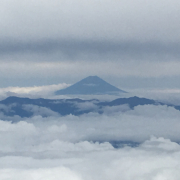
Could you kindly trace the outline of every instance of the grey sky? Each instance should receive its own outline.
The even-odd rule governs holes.
[[[91,0],[86,1],[78,0],[62,0],[60,1],[56,0],[52,1],[48,0],[36,0],[38,1],[19,0],[15,1],[11,0],[6,1],[2,0],[1,3],[1,26],[1,37],[4,38],[9,37],[13,38],[30,40],[34,39],[55,38],[53,39],[62,38],[87,39],[112,39],[116,41],[119,40],[141,40],[145,41],[150,40],[177,41],[180,39],[179,30],[180,23],[178,18],[180,14],[179,10],[180,4],[179,0],[161,0],[157,1],[139,0],[135,2],[132,0],[120,0],[122,1],[114,0]]]
[[[168,88],[177,88],[176,82],[180,75],[180,63],[179,59],[180,55],[180,36],[179,32],[180,26],[180,2],[176,0],[162,0],[156,1],[138,0],[135,2],[132,0],[124,0],[120,1],[116,0],[91,0],[86,1],[78,0],[56,0],[52,1],[48,0],[34,0],[30,1],[26,0],[8,1],[2,0],[0,6],[0,72],[1,87],[12,86],[23,86],[44,85],[67,82],[72,83],[85,77],[91,75],[97,75],[110,81],[115,85],[123,88],[152,87],[162,86]]]

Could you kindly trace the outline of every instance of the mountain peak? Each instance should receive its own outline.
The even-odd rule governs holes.
[[[108,83],[102,79],[97,76],[89,76],[85,78],[71,86],[65,89],[60,90],[55,92],[56,95],[74,94],[84,95],[93,94],[113,94],[121,92],[121,93],[125,93],[125,91],[123,91],[112,85]]]

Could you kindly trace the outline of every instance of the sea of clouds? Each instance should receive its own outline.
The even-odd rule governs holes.
[[[102,179],[107,180],[163,180],[179,180],[180,176],[180,112],[172,107],[148,105],[142,106],[138,106],[133,109],[129,109],[127,105],[112,107],[106,107],[103,114],[93,113],[86,114],[79,116],[67,115],[69,116],[60,116],[52,113],[49,117],[35,116],[28,118],[12,117],[5,121],[1,117],[0,124],[0,180],[20,180],[18,179],[28,180],[98,180]],[[87,108],[90,106],[87,103]],[[17,121],[11,122],[15,119]],[[82,108],[86,108],[84,105]]]

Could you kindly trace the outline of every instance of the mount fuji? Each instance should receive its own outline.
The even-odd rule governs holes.
[[[54,93],[57,95],[67,95],[67,94],[71,95],[75,94],[84,95],[90,95],[107,94],[113,94],[122,93],[126,93],[126,92],[108,83],[102,79],[97,76],[90,76],[86,78],[85,78],[69,87],[65,88],[66,89],[59,90]]]

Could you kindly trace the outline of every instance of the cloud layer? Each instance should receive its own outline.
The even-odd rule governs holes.
[[[33,124],[31,119],[31,123],[24,122],[20,122],[16,124],[11,124],[8,122],[0,121],[1,128],[0,131],[1,138],[0,139],[1,144],[0,151],[0,177],[2,180],[6,180],[10,179],[15,180],[22,178],[26,180],[35,180],[48,179],[59,180],[57,179],[70,180],[89,180],[93,179],[98,180],[99,178],[117,180],[120,178],[124,180],[128,180],[133,179],[137,180],[141,179],[156,180],[168,178],[169,179],[178,180],[180,176],[179,172],[180,168],[180,145],[168,139],[161,137],[158,138],[153,136],[144,141],[140,146],[134,148],[127,146],[117,149],[116,149],[108,142],[101,143],[82,140],[82,131],[89,133],[88,131],[94,131],[96,130],[88,126],[88,130],[84,125],[88,119],[81,121],[82,126],[84,126],[83,130],[77,126],[79,120],[71,117],[67,120],[73,120],[74,124],[70,127],[68,123],[62,125],[61,119],[48,121],[43,118],[43,123],[40,117],[36,117]],[[95,136],[99,137],[103,136],[102,131],[105,127],[106,133],[110,133],[110,127],[101,122],[94,121],[90,124],[96,123],[95,128],[98,128],[99,134],[95,133]],[[137,125],[140,123],[138,119],[134,119]],[[79,135],[79,138],[75,132],[77,127]],[[80,142],[74,142],[74,137]],[[98,123],[101,123],[101,127],[98,127]],[[68,139],[66,135],[71,134]],[[113,119],[109,124],[114,123]],[[166,130],[165,135],[169,134]]]
[[[5,180],[11,179],[16,180],[20,178],[27,180],[39,180],[43,179],[64,180],[97,180],[101,179],[110,180],[108,179],[117,180],[120,178],[124,180],[133,180],[145,179],[150,180],[169,179],[178,180],[180,177],[180,137],[180,125],[179,120],[180,116],[180,112],[171,107],[148,105],[135,107],[134,110],[130,110],[127,105],[114,107],[106,107],[103,114],[90,113],[80,116],[75,116],[71,115],[60,117],[56,114],[49,112],[45,109],[30,105],[27,105],[26,108],[32,111],[36,114],[36,111],[49,113],[50,117],[44,118],[40,115],[29,118],[12,117],[8,120],[18,120],[18,122],[4,121],[1,118],[0,125],[0,179]],[[97,108],[88,103],[83,106],[80,103],[79,108]],[[1,108],[7,109],[3,105]]]
[[[180,75],[179,70],[180,65],[179,60],[180,55],[179,52],[180,43],[179,28],[179,9],[180,5],[177,0],[173,0],[147,1],[139,0],[135,2],[131,0],[122,1],[112,0],[97,1],[93,0],[84,2],[80,0],[64,0],[60,1],[40,0],[35,1],[19,0],[15,2],[11,0],[8,1],[2,0],[0,10],[0,14],[2,18],[0,21],[1,26],[0,33],[0,59],[1,65],[0,69],[1,73],[0,80],[4,83],[1,83],[1,87],[14,86],[33,86],[57,84],[66,82],[73,83],[89,75],[97,75],[110,81],[119,86],[128,87],[130,86],[138,88],[143,82],[146,86],[153,87],[159,84],[170,88],[169,86],[177,86],[177,82]],[[168,77],[171,79],[161,84],[162,79]],[[149,83],[145,83],[147,78],[150,78]],[[145,78],[144,82],[141,78]]]
[[[109,0],[101,1],[103,0],[97,1],[93,0],[84,2],[80,0],[72,1],[73,0],[51,1],[47,0],[43,1],[39,0],[35,1],[31,1],[25,0],[26,1],[19,0],[15,2],[11,0],[7,2],[8,1],[3,0],[1,4],[1,16],[4,17],[1,21],[2,28],[1,29],[1,38],[7,37],[19,39],[36,39],[53,38],[55,39],[60,38],[83,39],[104,39],[123,40],[121,39],[150,40],[177,41],[180,39],[179,34],[179,1],[175,0],[148,1],[138,0],[135,4],[133,0],[124,1]]]
[[[69,84],[63,83],[62,84],[58,84],[43,86],[24,87],[14,87],[0,88],[0,98],[1,100],[6,98],[10,96],[26,97],[33,98],[53,98],[54,96],[54,92],[60,89],[63,89],[69,86]],[[66,96],[61,96],[61,98],[64,98]]]

